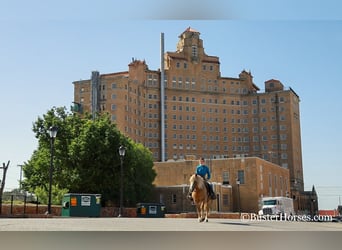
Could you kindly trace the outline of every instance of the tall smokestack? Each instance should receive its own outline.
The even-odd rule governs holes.
[[[165,160],[165,109],[164,111],[165,105],[165,93],[164,78],[165,80],[164,71],[164,33],[161,33],[160,41],[161,45],[161,51],[160,49],[161,56],[160,60],[161,68],[160,87],[160,96],[161,104],[160,102],[161,116],[161,161],[164,162]]]
[[[91,78],[91,106],[92,118],[95,119],[96,115],[96,114],[99,110],[98,105],[99,97],[98,99],[99,91],[98,93],[99,87],[100,75],[98,71],[92,71]]]

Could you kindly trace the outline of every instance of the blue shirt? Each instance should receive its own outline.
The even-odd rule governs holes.
[[[200,175],[201,176],[205,179],[209,180],[210,178],[211,177],[209,168],[205,165],[198,165],[196,169],[196,174]],[[207,178],[204,177],[207,175]]]

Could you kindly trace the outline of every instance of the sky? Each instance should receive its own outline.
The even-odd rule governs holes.
[[[158,69],[160,65],[160,33],[164,33],[166,51],[175,51],[179,35],[189,26],[199,31],[203,40],[206,54],[220,57],[221,75],[225,77],[237,77],[243,69],[251,71],[255,83],[260,89],[264,89],[264,82],[270,79],[278,79],[287,87],[291,87],[300,96],[301,130],[305,190],[311,190],[314,184],[319,197],[319,209],[335,209],[342,200],[342,183],[340,175],[342,163],[340,143],[342,139],[342,118],[341,114],[342,100],[342,84],[340,78],[342,66],[342,2],[335,0],[288,1],[266,0],[254,1],[250,0],[234,1],[204,0],[200,6],[197,1],[137,1],[95,1],[79,0],[71,1],[39,1],[0,0],[0,80],[1,84],[0,111],[1,116],[0,139],[0,164],[10,162],[7,174],[5,190],[9,191],[19,187],[20,165],[29,160],[33,152],[37,147],[37,141],[32,130],[32,124],[52,107],[64,106],[69,108],[73,100],[73,81],[90,78],[92,70],[96,70],[103,74],[128,70],[128,65],[133,58],[145,60],[150,69]],[[3,172],[0,168],[0,180]]]

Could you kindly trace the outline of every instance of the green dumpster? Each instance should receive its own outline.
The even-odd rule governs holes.
[[[62,216],[65,217],[69,217],[73,216],[78,217],[98,217],[100,216],[101,208],[101,195],[99,194],[83,194],[73,193],[69,193],[64,195],[62,202]]]
[[[152,218],[161,218],[165,217],[165,205],[160,203],[138,203],[137,206],[137,217]]]

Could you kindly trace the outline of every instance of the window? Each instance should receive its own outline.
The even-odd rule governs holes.
[[[237,177],[240,182],[240,184],[245,184],[245,181],[244,170],[238,170]]]
[[[228,194],[223,194],[222,197],[222,202],[223,206],[229,206],[229,198]]]
[[[229,172],[228,171],[224,171],[222,174],[223,181],[222,184],[225,185],[229,185]]]
[[[174,205],[177,201],[177,197],[176,194],[172,194],[172,202]]]
[[[285,134],[281,134],[280,136],[280,140],[286,140],[287,139],[287,135]]]
[[[197,49],[197,45],[192,45],[192,55],[193,57],[197,57],[198,53]]]

